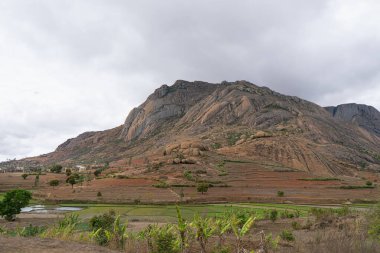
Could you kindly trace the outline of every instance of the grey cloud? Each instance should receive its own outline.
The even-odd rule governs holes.
[[[373,0],[365,1],[339,0],[305,1],[298,0],[286,1],[261,0],[243,1],[198,0],[190,1],[167,0],[163,1],[147,0],[143,1],[101,0],[56,1],[42,0],[3,0],[0,4],[0,159],[35,155],[50,151],[66,139],[87,130],[100,130],[121,124],[131,108],[138,105],[158,86],[164,83],[170,84],[177,79],[198,80],[217,82],[224,80],[248,80],[286,94],[296,95],[323,105],[334,105],[347,102],[367,103],[380,109],[380,71],[380,58],[376,56],[380,50],[380,2]]]

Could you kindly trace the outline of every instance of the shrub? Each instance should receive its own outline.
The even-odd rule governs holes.
[[[16,233],[17,233],[18,236],[27,237],[37,236],[38,235],[43,233],[46,229],[45,227],[33,226],[31,223],[30,225],[21,229],[17,229]]]
[[[369,213],[367,218],[369,225],[368,230],[368,234],[373,238],[379,241],[380,241],[380,204],[377,204]]]
[[[371,181],[367,181],[366,184],[368,186],[372,186],[373,184]]]
[[[197,191],[202,193],[202,195],[206,192],[208,191],[209,185],[210,184],[204,183],[199,183],[197,186]]]
[[[291,224],[293,229],[296,230],[297,230],[301,229],[301,225],[296,221],[293,221]]]
[[[61,173],[62,169],[63,169],[62,165],[56,164],[52,166],[51,165],[50,171],[54,173]]]
[[[154,187],[159,188],[164,188],[165,189],[170,187],[170,185],[165,182],[160,182],[158,183],[153,185]]]
[[[295,238],[292,232],[288,230],[283,230],[280,234],[281,239],[289,242],[292,241],[296,240],[295,239]]]
[[[229,133],[227,133],[227,142],[229,146],[231,146],[235,144],[240,138],[241,134],[242,135],[241,133],[231,132]]]
[[[179,252],[179,251],[176,246],[176,242],[177,238],[173,230],[173,226],[169,225],[162,226],[164,227],[159,228],[155,236],[155,241],[157,249],[156,253],[175,253]]]
[[[278,211],[275,209],[274,209],[270,211],[269,216],[269,217],[272,222],[275,222],[277,220],[278,216]]]
[[[192,181],[194,180],[192,173],[193,172],[186,170],[188,171],[185,171],[183,175],[187,180]]]
[[[99,191],[98,190],[97,197],[101,197],[102,195],[103,194]]]
[[[316,217],[316,220],[320,221],[322,220],[331,219],[335,217],[346,216],[352,211],[348,208],[350,207],[345,206],[345,207],[335,209],[329,208],[312,208],[310,211],[310,213]]]
[[[96,177],[98,177],[102,172],[102,170],[98,169],[94,171],[95,178]]]
[[[0,203],[0,215],[4,217],[7,221],[11,221],[15,220],[15,216],[21,212],[21,208],[22,208],[28,205],[32,197],[32,195],[29,191],[23,190],[11,190],[6,193],[3,199]]]
[[[103,246],[108,244],[110,240],[109,235],[108,237],[106,231],[111,230],[114,223],[116,219],[115,216],[115,212],[111,210],[107,213],[100,215],[92,217],[89,222],[90,227],[92,231],[96,231],[96,232],[93,237],[94,238],[96,243]]]
[[[25,174],[25,173],[21,175],[24,180],[28,177],[28,174]]]
[[[215,143],[211,144],[211,147],[214,149],[218,149],[222,147],[223,146],[219,143]]]
[[[59,185],[59,180],[55,179],[56,180],[51,180],[49,183],[49,185],[53,187],[54,189],[54,187]]]
[[[280,215],[282,219],[289,218],[293,218],[295,217],[294,213],[290,212],[287,210],[286,210],[282,212],[281,213]]]
[[[130,178],[126,175],[117,175],[117,178],[120,179],[128,179]]]
[[[278,191],[277,194],[278,197],[284,197],[284,192],[282,191]]]

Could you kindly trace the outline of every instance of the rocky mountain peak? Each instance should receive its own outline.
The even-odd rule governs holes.
[[[354,123],[370,132],[380,136],[380,112],[374,107],[363,104],[350,103],[348,104],[343,104],[336,106],[330,106],[325,108],[333,117],[339,120],[347,122]]]

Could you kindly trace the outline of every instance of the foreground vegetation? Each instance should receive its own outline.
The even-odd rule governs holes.
[[[69,204],[65,206],[82,207],[82,210],[69,213],[55,224],[46,225],[10,226],[3,222],[0,226],[0,235],[10,236],[48,238],[94,244],[123,252],[160,253],[218,253],[275,252],[311,252],[315,253],[324,252],[380,252],[380,205],[372,208],[368,205],[362,205],[351,208],[347,207],[321,208],[302,205],[282,204],[235,203],[233,204],[212,204],[176,206],[172,205],[144,205],[90,204]],[[3,198],[1,210],[14,210],[10,208],[26,191],[19,190],[8,192]],[[18,213],[24,201],[16,208],[14,214]],[[13,204],[4,209],[4,203]],[[6,219],[8,214],[1,213]]]
[[[125,252],[173,253],[192,252],[211,253],[222,252],[227,253],[258,252],[378,252],[380,237],[380,206],[373,208],[370,212],[364,213],[346,207],[338,208],[314,208],[305,206],[279,205],[274,204],[268,208],[267,204],[241,204],[231,208],[221,205],[215,205],[207,206],[209,213],[203,213],[195,212],[206,206],[185,206],[181,207],[171,206],[156,207],[152,206],[119,206],[119,209],[114,209],[116,205],[95,205],[87,209],[69,214],[53,226],[29,226],[12,229],[0,227],[0,234],[12,236],[50,238],[91,243]],[[150,215],[160,209],[175,217],[175,221],[162,223],[151,223],[138,230],[129,230],[125,212],[126,208],[141,215]],[[275,235],[257,228],[255,223],[259,220],[281,225],[283,220],[291,223],[291,228],[282,230]],[[338,242],[330,243],[333,238],[342,242],[349,239],[349,251],[346,246],[342,245],[342,251],[331,251],[325,247],[333,247]],[[318,229],[324,233],[318,232],[317,238],[311,237],[308,244],[304,244],[303,240],[298,238],[300,230],[303,235]],[[334,223],[338,226],[338,233],[329,234]],[[96,215],[86,218],[92,211],[97,211]]]

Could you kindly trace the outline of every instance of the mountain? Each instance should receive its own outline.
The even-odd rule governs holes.
[[[380,136],[380,112],[373,107],[368,105],[351,103],[349,104],[342,104],[337,106],[333,106],[325,107],[326,110],[335,118],[343,121],[352,123],[357,125],[376,135]]]
[[[265,87],[260,87],[246,81],[226,82],[215,84],[197,81],[193,82],[178,80],[171,86],[163,85],[150,95],[144,103],[130,112],[123,125],[106,131],[84,133],[60,145],[54,152],[37,157],[26,159],[22,162],[32,162],[46,165],[57,162],[70,165],[77,164],[98,164],[107,161],[111,162],[111,166],[128,167],[132,163],[149,165],[154,162],[168,166],[174,163],[195,163],[202,167],[221,159],[248,159],[279,167],[308,172],[318,175],[353,175],[359,170],[380,171],[380,143],[378,113],[373,107],[351,106],[343,106],[325,108],[297,97],[283,95]]]

